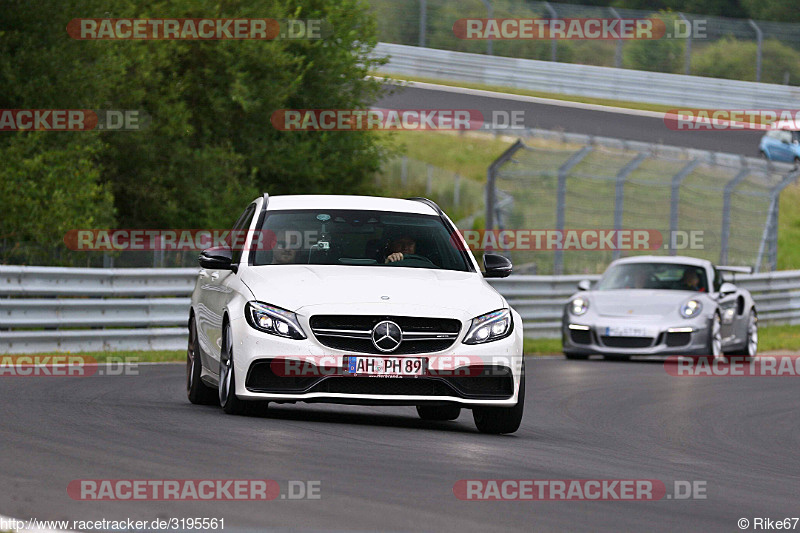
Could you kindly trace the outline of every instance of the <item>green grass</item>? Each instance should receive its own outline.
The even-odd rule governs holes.
[[[38,354],[35,356],[63,356],[67,355],[85,357],[90,361],[94,360],[98,363],[115,362],[113,363],[126,362],[136,363],[147,362],[185,362],[186,354],[185,350],[172,351],[164,350],[162,351],[115,351],[93,352],[74,352],[70,353],[62,352],[53,352]],[[18,357],[18,355],[9,355],[2,356],[5,357]]]
[[[466,178],[485,183],[488,165],[514,142],[484,135],[480,136],[445,132],[419,131],[399,131],[395,132],[378,132],[379,135],[391,136],[392,142],[402,153],[410,158],[420,160],[437,167],[457,173]]]
[[[781,326],[765,326],[759,328],[759,353],[763,354],[771,352],[785,351],[800,352],[800,325],[783,325]],[[555,355],[563,353],[561,339],[524,339],[524,354],[529,355]]]
[[[444,80],[431,78],[380,73],[373,73],[372,75],[379,78],[387,78],[402,81],[412,81],[436,84],[454,87],[460,87],[504,93],[573,102],[640,110],[660,112],[665,112],[682,107],[677,105],[671,106],[660,104],[645,103],[570,95],[502,86],[497,86],[459,81]]]

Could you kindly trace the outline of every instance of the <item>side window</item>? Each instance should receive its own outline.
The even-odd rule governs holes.
[[[240,262],[247,235],[247,231],[249,228],[255,212],[255,206],[251,204],[242,214],[233,227],[228,239],[228,243],[232,250],[232,263],[237,264]]]
[[[780,140],[783,142],[787,143],[791,143],[792,141],[792,136],[791,132],[783,130],[780,133]]]
[[[720,290],[723,280],[722,282],[722,277],[719,271],[715,268],[714,267],[713,274],[714,275],[713,288],[714,292],[718,292]]]

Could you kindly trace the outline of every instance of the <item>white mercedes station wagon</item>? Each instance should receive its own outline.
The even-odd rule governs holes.
[[[219,403],[227,413],[242,413],[254,402],[320,402],[354,404],[415,406],[420,417],[426,420],[455,420],[463,408],[471,409],[478,430],[488,433],[516,432],[522,420],[524,401],[523,327],[520,316],[484,278],[508,276],[512,268],[508,258],[485,253],[483,273],[453,223],[434,202],[423,198],[402,199],[356,196],[316,195],[270,197],[266,194],[249,204],[234,226],[226,245],[204,250],[199,258],[201,268],[191,300],[187,362],[187,393],[191,403]]]

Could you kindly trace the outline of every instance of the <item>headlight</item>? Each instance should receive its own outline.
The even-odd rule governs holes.
[[[689,300],[681,306],[680,310],[680,314],[685,318],[692,318],[696,317],[700,313],[702,309],[702,305],[699,301],[695,300]]]
[[[464,344],[478,344],[495,341],[506,337],[512,332],[512,319],[509,309],[501,309],[472,319],[470,328],[463,341]]]
[[[249,325],[255,329],[281,337],[296,339],[305,339],[306,337],[298,321],[295,313],[267,304],[256,301],[251,301],[246,304],[245,314]]]
[[[581,297],[579,297],[572,300],[569,305],[569,309],[572,314],[576,316],[580,316],[586,313],[588,309],[588,299]]]

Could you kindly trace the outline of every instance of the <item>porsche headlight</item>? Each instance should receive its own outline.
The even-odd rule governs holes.
[[[702,309],[702,304],[697,300],[689,300],[681,306],[680,310],[680,314],[685,318],[693,318],[699,315]]]
[[[512,332],[512,319],[509,309],[502,309],[482,315],[473,319],[468,332],[463,341],[464,344],[478,344],[495,341],[506,337]]]
[[[574,299],[570,302],[569,307],[570,313],[576,316],[580,316],[586,313],[588,309],[588,299],[581,297],[579,297]]]
[[[295,313],[267,304],[256,301],[251,301],[246,304],[245,315],[250,326],[257,330],[285,338],[300,339],[305,339],[306,337],[298,321]]]

